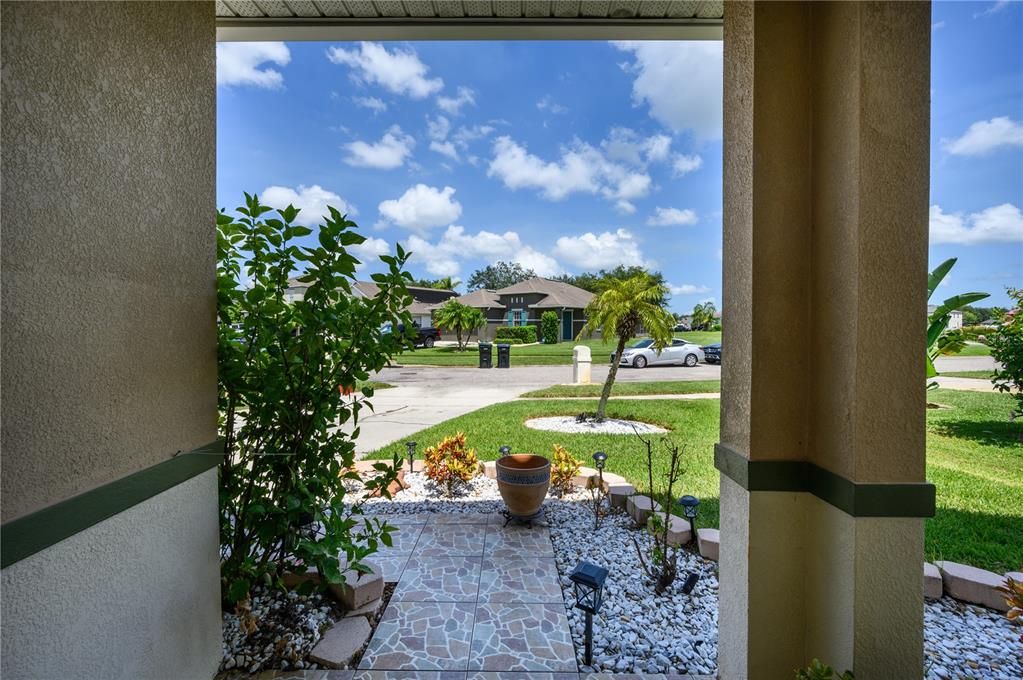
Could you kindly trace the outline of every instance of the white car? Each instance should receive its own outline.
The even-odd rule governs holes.
[[[692,367],[704,360],[704,352],[700,346],[676,337],[671,344],[658,351],[653,347],[654,343],[652,339],[644,339],[637,342],[623,351],[620,361],[620,366],[630,366],[636,368],[643,368],[649,365],[667,364],[682,365]],[[611,362],[614,363],[615,355],[611,354]]]

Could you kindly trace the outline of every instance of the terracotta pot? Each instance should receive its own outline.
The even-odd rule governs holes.
[[[542,456],[531,454],[511,454],[496,461],[496,478],[500,493],[510,513],[522,517],[529,517],[539,512],[550,486],[550,461]]]

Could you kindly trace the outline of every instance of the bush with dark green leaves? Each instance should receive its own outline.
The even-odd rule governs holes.
[[[522,343],[535,343],[537,340],[536,325],[525,325],[523,326],[503,326],[495,328],[495,342],[505,342],[506,340],[517,339]]]
[[[1004,315],[1002,322],[988,337],[992,357],[1001,365],[994,372],[994,386],[1001,392],[1012,394],[1016,402],[1014,417],[1023,417],[1023,289],[1010,288],[1007,292],[1015,303],[1015,307]]]
[[[542,314],[540,326],[543,343],[548,344],[556,344],[559,340],[559,326],[557,313],[553,311],[547,311]]]
[[[381,291],[373,299],[356,296],[352,286],[359,261],[348,249],[366,240],[355,231],[356,225],[332,207],[316,230],[296,223],[299,211],[291,206],[276,212],[247,194],[236,218],[222,212],[217,217],[218,372],[220,428],[226,447],[219,474],[222,597],[227,605],[247,599],[252,585],[282,586],[282,575],[316,570],[321,586],[343,582],[341,559],[356,572],[368,571],[362,561],[382,543],[389,546],[391,527],[361,517],[361,506],[346,499],[348,484],[362,481],[369,491],[384,494],[396,475],[397,457],[389,464],[376,463],[376,477],[362,480],[354,469],[354,440],[359,414],[374,390],[366,385],[355,398],[343,397],[400,352],[407,340],[385,331],[385,325],[412,327],[404,267],[409,255],[398,246],[396,255],[380,256],[387,271],[371,276]],[[288,301],[287,294],[293,276],[308,286],[301,299]]]

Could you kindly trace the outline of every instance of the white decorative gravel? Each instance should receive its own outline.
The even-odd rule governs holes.
[[[635,421],[608,418],[601,422],[588,421],[578,422],[574,416],[558,416],[552,417],[533,418],[524,422],[525,426],[531,429],[567,433],[596,434],[649,434],[664,433],[668,430],[651,424]]]
[[[928,680],[968,678],[978,678],[1004,680],[1018,680],[1023,677],[1023,644],[1020,640],[1023,626],[1012,624],[1001,614],[989,609],[957,601],[949,597],[944,597],[939,600],[926,602],[924,613],[925,638],[924,643],[926,676]]]

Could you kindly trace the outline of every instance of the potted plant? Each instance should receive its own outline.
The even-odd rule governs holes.
[[[510,515],[520,518],[531,518],[539,513],[549,488],[551,479],[551,464],[547,458],[533,454],[512,454],[509,447],[502,447],[501,451],[504,455],[496,461],[496,479],[500,493]]]

